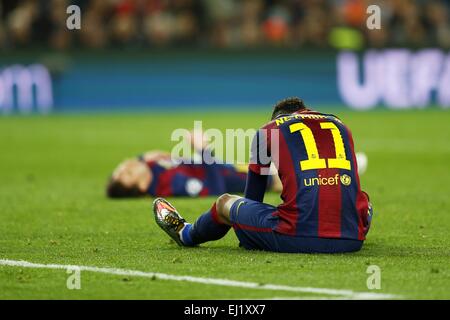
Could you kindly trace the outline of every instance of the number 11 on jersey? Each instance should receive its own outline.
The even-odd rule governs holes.
[[[319,157],[317,146],[312,130],[308,126],[303,123],[295,123],[289,126],[291,133],[300,132],[303,139],[308,158],[309,159],[300,161],[300,166],[302,171],[305,170],[332,168],[351,170],[351,166],[350,161],[346,159],[345,149],[342,137],[338,127],[333,122],[320,122],[321,129],[327,129],[331,130],[336,154],[336,158],[323,159]]]

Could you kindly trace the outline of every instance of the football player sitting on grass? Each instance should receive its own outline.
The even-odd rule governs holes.
[[[334,253],[353,252],[361,249],[370,226],[372,211],[368,195],[361,190],[352,135],[349,129],[334,115],[319,113],[306,108],[302,100],[293,97],[276,103],[270,121],[259,130],[252,143],[252,156],[249,166],[244,198],[226,193],[217,198],[210,209],[202,215],[192,224],[186,222],[173,206],[161,197],[153,201],[153,214],[158,225],[181,246],[190,247],[209,241],[217,240],[225,236],[232,226],[243,248],[278,252],[299,253]],[[268,169],[272,161],[275,165],[282,183],[281,204],[276,207],[263,202],[268,178]],[[260,150],[268,150],[266,158],[260,155]]]
[[[238,166],[214,163],[210,164],[202,163],[198,164],[186,163],[180,163],[179,159],[172,159],[170,153],[162,151],[149,151],[134,159],[127,159],[118,165],[108,182],[106,190],[108,197],[115,198],[135,197],[148,195],[165,197],[174,196],[184,196],[197,197],[215,195],[220,195],[224,193],[244,193],[247,173],[247,166]],[[192,132],[187,138],[194,149],[201,153],[204,145],[204,139],[195,139]],[[274,191],[281,192],[281,183],[277,176],[268,180],[266,185]],[[202,141],[200,146],[198,141]]]

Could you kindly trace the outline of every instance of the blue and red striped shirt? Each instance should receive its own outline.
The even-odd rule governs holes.
[[[169,158],[156,161],[148,161],[147,165],[153,174],[153,178],[148,189],[148,194],[154,196],[168,197],[171,196],[185,196],[198,197],[214,195],[219,195],[228,192],[240,193],[244,191],[246,179],[246,172],[241,172],[231,165],[225,164],[210,164],[202,163],[200,164],[180,163],[173,161]]]
[[[280,233],[294,236],[364,240],[369,227],[368,217],[369,201],[367,194],[361,190],[354,149],[354,145],[351,132],[337,117],[308,110],[304,110],[293,114],[279,117],[262,127],[258,132],[257,139],[258,151],[267,148],[270,162],[262,162],[260,156],[253,154],[249,170],[256,174],[260,174],[273,162],[277,168],[283,186],[283,190],[281,195],[282,203],[274,214],[280,218],[275,230]]]

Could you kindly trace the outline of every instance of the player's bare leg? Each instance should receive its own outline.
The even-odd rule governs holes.
[[[223,194],[215,202],[218,215],[217,216],[219,221],[224,224],[231,226],[230,217],[230,211],[232,206],[237,200],[241,198],[242,197],[234,195],[228,194]]]

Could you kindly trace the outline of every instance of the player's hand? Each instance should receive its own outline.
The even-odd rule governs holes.
[[[200,152],[206,148],[208,141],[207,137],[202,130],[191,130],[187,136],[186,137],[186,141],[190,144],[192,148],[198,152]]]

